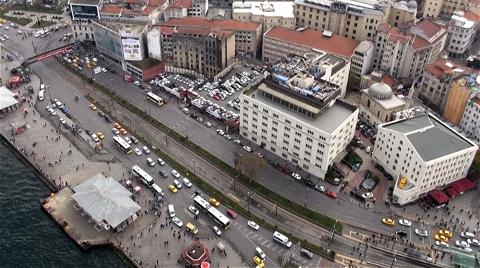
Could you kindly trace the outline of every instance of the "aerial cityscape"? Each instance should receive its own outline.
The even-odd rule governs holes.
[[[0,204],[4,209],[4,220],[0,223],[2,267],[249,267],[256,268],[279,267],[297,268],[336,267],[480,267],[480,40],[480,1],[476,0],[241,0],[1,0],[0,7],[0,177],[5,185],[0,192]]]

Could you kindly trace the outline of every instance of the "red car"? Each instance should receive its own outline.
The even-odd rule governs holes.
[[[214,95],[213,98],[216,100],[220,100],[220,97],[218,95]]]
[[[237,213],[233,210],[229,208],[227,210],[227,214],[230,218],[235,219],[236,219],[237,215]]]
[[[330,191],[326,193],[327,196],[333,199],[336,199],[337,197],[337,193],[332,191]]]

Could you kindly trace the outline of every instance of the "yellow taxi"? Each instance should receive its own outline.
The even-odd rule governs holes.
[[[210,198],[209,201],[210,204],[215,207],[219,207],[220,206],[220,202],[218,201],[214,198]]]
[[[191,223],[187,223],[186,227],[187,231],[188,231],[193,234],[196,235],[198,233],[198,229]]]
[[[115,128],[119,130],[123,127],[118,123],[114,123],[114,128]]]
[[[92,102],[89,106],[91,110],[95,111],[97,108]]]
[[[383,217],[382,222],[387,225],[393,226],[395,225],[395,221],[393,219],[389,218],[384,218]]]
[[[104,139],[105,137],[103,133],[101,132],[97,132],[96,134],[99,139]]]
[[[264,262],[260,257],[256,256],[254,256],[253,259],[253,261],[256,266],[256,267],[263,268],[264,266]]]
[[[448,237],[445,236],[440,234],[436,234],[434,238],[436,239],[434,240],[441,241],[442,241],[446,243],[448,242]]]
[[[171,192],[176,193],[178,191],[176,187],[174,185],[170,184],[169,186],[168,184],[168,188]]]
[[[127,135],[128,132],[123,128],[122,128],[119,130],[121,134],[126,135]]]
[[[438,234],[443,235],[449,238],[452,238],[453,236],[453,232],[450,231],[445,229],[440,229],[438,233]]]

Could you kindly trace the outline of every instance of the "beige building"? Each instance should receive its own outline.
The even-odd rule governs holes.
[[[432,62],[442,58],[442,56],[446,54],[444,50],[446,45],[448,35],[446,29],[440,25],[433,22],[427,19],[424,19],[419,22],[410,26],[409,32],[417,36],[419,36],[428,41],[432,46],[432,48],[428,62]]]
[[[314,2],[306,0],[295,0],[295,5],[294,9],[297,27],[307,27],[319,31],[328,30],[334,34],[361,41],[366,40],[373,40],[377,26],[382,23],[386,22],[390,11],[390,5],[388,2],[359,0],[345,1],[327,0],[319,2]]]
[[[476,30],[475,22],[470,20],[463,16],[465,12],[461,11],[456,11],[451,17],[448,27],[448,39],[446,48],[449,53],[452,57],[461,56],[466,53],[470,46],[473,42],[475,38]]]
[[[467,67],[450,61],[438,60],[425,66],[425,69],[421,83],[418,89],[418,97],[428,106],[438,112],[442,112],[444,106],[444,102],[449,89],[451,88],[453,80],[454,80],[460,75],[464,75],[470,70]]]
[[[388,15],[388,21],[387,19],[388,24],[393,25],[391,26],[397,27],[406,22],[413,21],[417,20],[416,19],[417,11],[417,4],[415,1],[411,1],[407,3],[406,1],[399,1],[399,2],[392,4],[390,11]]]
[[[360,98],[360,117],[364,119],[372,125],[375,126],[391,121],[395,118],[395,114],[400,111],[407,109],[408,107],[406,102],[393,94],[392,88],[388,85],[382,82],[372,84],[369,88],[362,90],[362,95]]]
[[[355,49],[354,53],[351,58],[350,77],[352,79],[357,86],[361,81],[361,77],[371,71],[373,65],[374,51],[374,44],[370,41],[366,40],[361,42]]]
[[[450,122],[456,126],[459,126],[464,112],[467,105],[470,99],[474,97],[480,91],[480,86],[477,82],[477,75],[463,75],[460,76],[452,82],[452,86],[447,95],[445,102],[445,106],[443,112],[443,117]]]
[[[469,0],[425,0],[423,11],[423,18],[430,17],[446,16],[450,16],[457,10],[467,10],[469,6]]]
[[[292,1],[280,1],[276,2],[262,1],[264,2],[256,1],[234,1],[232,7],[232,16],[234,20],[249,22],[256,22],[261,23],[263,32],[275,26],[283,27],[291,29],[295,28],[295,18],[293,10],[294,2]]]

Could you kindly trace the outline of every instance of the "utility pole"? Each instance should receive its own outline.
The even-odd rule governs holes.
[[[333,227],[331,241],[333,242],[334,237],[336,229],[336,227],[338,220],[335,220],[335,223]]]
[[[390,264],[390,268],[392,268],[394,264],[394,263],[396,260],[396,251],[395,249],[394,254],[391,265]]]

